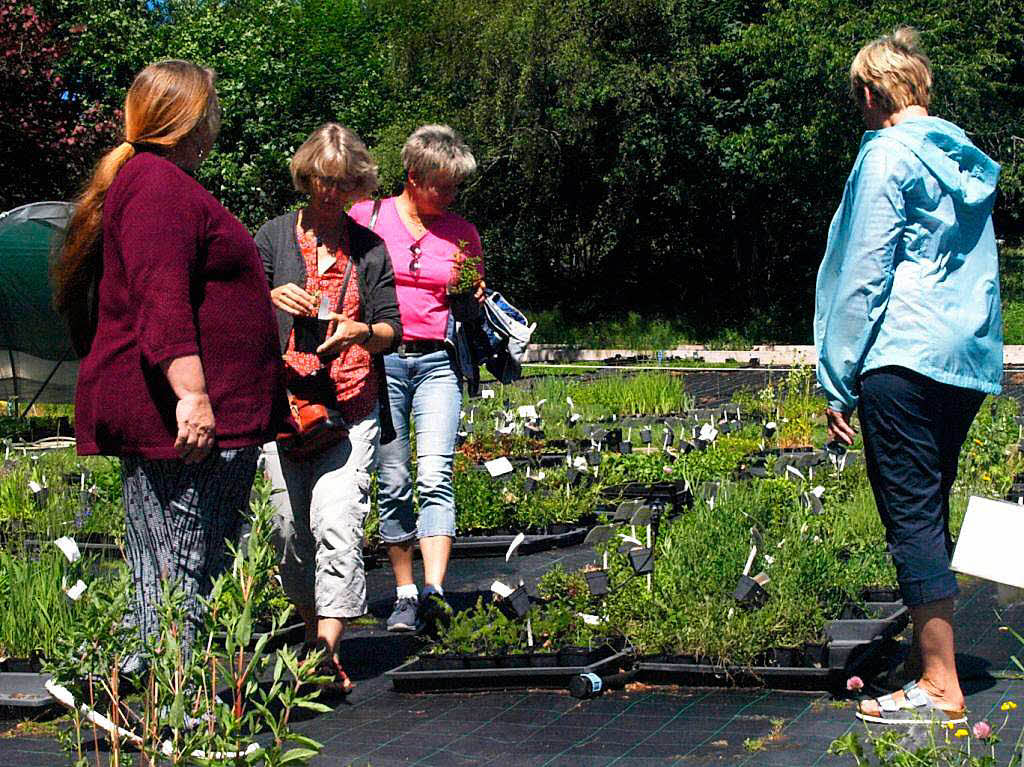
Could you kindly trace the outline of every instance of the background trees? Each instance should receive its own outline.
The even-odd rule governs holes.
[[[828,225],[863,130],[846,93],[846,68],[860,44],[904,22],[918,26],[937,73],[934,113],[953,119],[1004,166],[996,222],[1001,237],[1020,238],[1024,173],[1024,0],[545,0],[130,0],[43,0],[41,42],[19,48],[49,52],[28,70],[39,73],[31,107],[4,95],[1,162],[11,162],[7,136],[28,135],[13,115],[32,114],[37,144],[112,116],[133,73],[150,60],[172,56],[194,59],[217,69],[225,119],[217,150],[202,170],[203,181],[252,228],[294,203],[286,162],[303,137],[322,120],[337,119],[363,135],[379,160],[384,193],[395,192],[402,180],[398,152],[410,129],[425,121],[446,121],[462,131],[478,156],[480,172],[464,191],[457,206],[482,230],[491,281],[530,307],[558,307],[572,319],[628,310],[685,318],[696,335],[728,325],[755,337],[807,341],[814,277]],[[69,195],[89,165],[67,143],[49,151],[60,169],[32,176],[4,173],[0,185],[3,202]],[[8,41],[25,37],[12,27],[0,31]],[[107,126],[87,134],[112,141]],[[19,67],[6,67],[1,76],[18,78]],[[11,13],[25,10],[4,0]]]

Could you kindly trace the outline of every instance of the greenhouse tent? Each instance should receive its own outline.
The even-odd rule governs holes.
[[[72,211],[72,204],[63,202],[40,202],[21,206],[0,215],[0,399],[13,400],[23,407],[32,402],[66,403],[73,401],[78,365],[64,322],[53,309],[49,270],[51,256],[63,235]]]

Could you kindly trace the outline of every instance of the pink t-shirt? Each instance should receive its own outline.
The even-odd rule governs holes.
[[[479,234],[474,226],[456,214],[449,212],[436,222],[432,222],[426,234],[417,241],[408,230],[397,212],[394,197],[383,199],[374,231],[386,242],[392,263],[405,341],[420,340],[443,340],[446,335],[449,311],[446,288],[452,276],[454,257],[460,240],[467,243],[464,249],[468,254],[482,256],[482,249]],[[365,200],[354,205],[348,212],[352,219],[367,227],[373,208],[373,200]],[[413,254],[410,248],[418,242],[421,251],[418,271],[412,269]],[[483,278],[482,262],[480,271]]]

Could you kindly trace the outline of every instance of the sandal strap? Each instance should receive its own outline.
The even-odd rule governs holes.
[[[876,700],[881,711],[886,712],[895,712],[900,710],[900,706],[896,702],[891,694],[887,694],[879,697]]]

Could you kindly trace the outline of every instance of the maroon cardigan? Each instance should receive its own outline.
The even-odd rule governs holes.
[[[150,152],[140,152],[123,166],[107,193],[103,214],[103,272],[99,287],[98,328],[91,349],[80,364],[76,398],[76,434],[78,454],[137,455],[152,459],[178,458],[173,446],[177,431],[175,415],[177,400],[159,364],[177,357],[200,354],[216,424],[216,445],[224,449],[256,445],[272,439],[287,411],[275,320],[261,260],[249,232],[200,184],[170,161]]]

